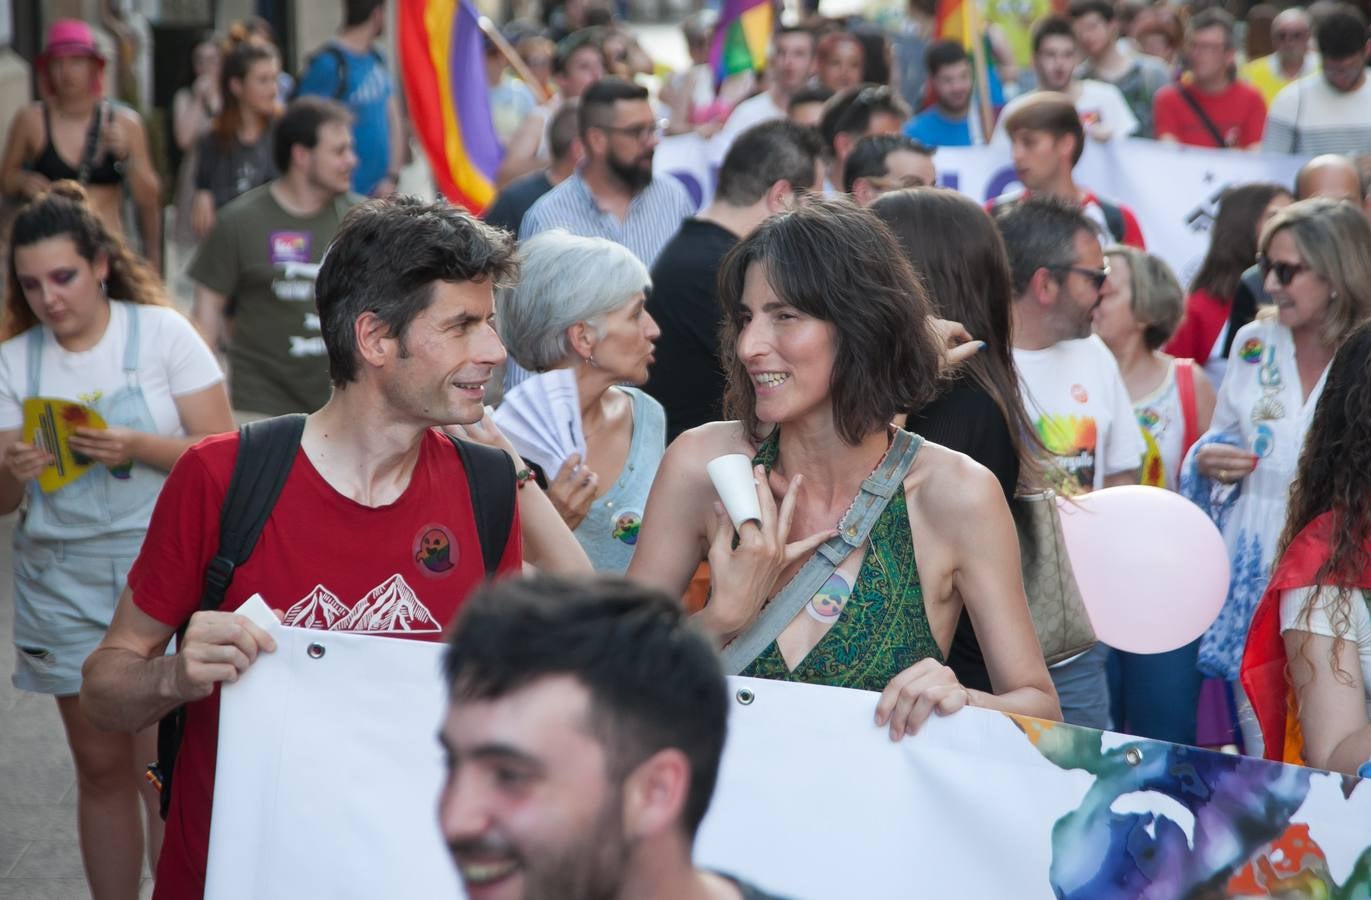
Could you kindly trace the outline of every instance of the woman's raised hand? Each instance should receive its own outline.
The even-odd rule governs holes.
[[[784,569],[813,552],[817,547],[837,534],[836,529],[827,529],[792,542],[787,542],[803,478],[798,474],[790,480],[778,509],[764,469],[758,465],[754,470],[754,482],[758,495],[761,520],[743,522],[737,533],[737,547],[733,546],[734,527],[722,504],[715,502],[708,555],[712,589],[710,601],[703,612],[705,625],[725,643],[750,626],[773,593],[779,576]]]

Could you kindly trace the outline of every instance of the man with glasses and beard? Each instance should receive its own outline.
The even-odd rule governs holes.
[[[525,215],[518,234],[521,241],[550,228],[563,228],[577,235],[605,238],[624,245],[648,266],[695,208],[683,186],[673,177],[654,179],[652,169],[654,152],[659,138],[660,124],[653,114],[646,89],[613,76],[597,81],[580,97],[579,128],[585,158],[581,168],[538,200]]]
[[[471,900],[630,900],[657,897],[777,900],[732,877],[694,868],[691,848],[713,793],[725,737],[728,698],[725,679],[710,644],[688,624],[680,602],[664,594],[614,577],[580,581],[543,577],[502,583],[471,598],[454,628],[445,665],[451,700],[439,737],[448,758],[448,773],[439,804],[439,823]]]
[[[1348,4],[1339,4],[1318,19],[1316,37],[1322,56],[1322,73],[1306,76],[1283,88],[1270,105],[1262,145],[1263,151],[1298,154],[1307,156],[1334,153],[1352,155],[1371,150],[1371,86],[1366,75],[1369,48],[1366,19],[1358,9]]]
[[[1026,410],[1050,458],[1044,459],[1047,480],[1058,492],[1070,496],[1117,485],[1136,484],[1145,444],[1115,358],[1104,343],[1092,333],[1092,321],[1109,273],[1096,226],[1074,201],[1045,194],[995,208],[994,217],[1008,251],[1015,295],[1012,307],[1013,355]],[[1058,693],[1065,722],[1108,730],[1111,724],[1106,664],[1109,649],[1102,645],[1048,669]]]

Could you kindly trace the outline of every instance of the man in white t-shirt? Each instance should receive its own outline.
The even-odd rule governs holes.
[[[816,43],[814,34],[806,28],[784,27],[777,31],[773,39],[767,66],[768,89],[740,103],[734,108],[721,131],[710,142],[710,157],[716,165],[720,164],[737,136],[752,126],[762,122],[786,117],[791,96],[802,88],[814,72]]]
[[[1072,98],[1087,136],[1100,142],[1131,136],[1139,130],[1139,123],[1119,89],[1114,85],[1098,80],[1077,78],[1074,73],[1080,61],[1079,49],[1070,19],[1060,16],[1047,16],[1036,23],[1032,31],[1033,67],[1037,81],[1036,90],[1060,92]],[[1031,94],[1025,94],[1005,105],[992,136],[992,143],[1008,144],[1009,140],[1003,124],[1011,113]]]
[[[1012,330],[1015,362],[1026,411],[1050,457],[1044,460],[1049,481],[1063,494],[1079,494],[1106,487],[1137,483],[1145,445],[1114,357],[1099,338],[1091,334],[1092,318],[1108,271],[1095,226],[1077,204],[1045,194],[996,208],[994,217],[1008,249],[1015,291]],[[1105,729],[1111,728],[1106,664],[1108,647],[1100,646],[1050,669],[1067,723]]]

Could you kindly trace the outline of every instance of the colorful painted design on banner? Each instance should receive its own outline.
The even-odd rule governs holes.
[[[1248,338],[1241,347],[1239,353],[1241,359],[1245,362],[1251,364],[1256,364],[1261,360],[1264,349],[1264,344],[1259,338]]]
[[[447,574],[456,566],[456,547],[451,531],[445,526],[435,524],[426,527],[416,537],[414,543],[414,558],[423,573],[430,576]]]
[[[1056,821],[1052,834],[1051,887],[1062,900],[1108,900],[1143,897],[1301,897],[1346,898],[1371,896],[1371,846],[1367,846],[1340,884],[1334,877],[1322,849],[1299,817],[1316,781],[1336,783],[1344,800],[1368,783],[1311,769],[1142,739],[1107,747],[1104,732],[1011,715],[1041,755],[1063,770],[1082,770],[1095,778],[1079,806]]]
[[[1053,487],[1065,496],[1093,490],[1098,441],[1096,420],[1092,416],[1076,415],[1044,415],[1037,419],[1035,426],[1046,449],[1054,455],[1056,472],[1048,475],[1054,482]]]
[[[495,178],[503,153],[492,119],[484,67],[484,44],[479,14],[468,0],[402,0],[397,11],[399,56],[410,119],[429,160],[441,194],[451,202],[464,206],[478,214],[495,198]]]

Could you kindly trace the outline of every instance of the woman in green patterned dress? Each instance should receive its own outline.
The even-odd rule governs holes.
[[[873,215],[842,200],[817,200],[769,220],[728,254],[719,275],[728,407],[738,420],[708,424],[684,433],[668,449],[654,483],[629,576],[682,595],[700,560],[709,559],[712,596],[695,620],[723,647],[748,630],[770,598],[789,581],[849,509],[864,480],[881,464],[893,438],[892,418],[927,401],[934,391],[940,360],[939,344],[926,323],[929,306],[922,287],[888,229]],[[947,715],[968,704],[1059,720],[1058,703],[1036,640],[1021,580],[1016,533],[1002,490],[989,471],[962,454],[925,442],[870,533],[742,674],[879,691],[874,721],[895,739],[914,732],[932,711]],[[736,534],[710,482],[705,463],[727,453],[753,456],[763,521],[744,523]],[[995,693],[967,690],[942,662],[964,604],[980,637]]]

